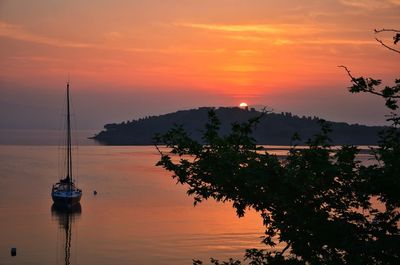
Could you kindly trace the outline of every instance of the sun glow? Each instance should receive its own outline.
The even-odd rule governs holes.
[[[244,108],[248,107],[248,104],[244,102],[243,102],[239,104],[239,107]]]

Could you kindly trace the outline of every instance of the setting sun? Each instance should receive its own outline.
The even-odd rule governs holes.
[[[244,102],[243,102],[239,104],[239,107],[243,108],[248,107],[248,104]]]

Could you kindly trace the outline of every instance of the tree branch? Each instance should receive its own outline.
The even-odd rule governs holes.
[[[350,71],[347,67],[343,65],[340,65],[337,67],[344,68],[350,78],[351,78],[351,82],[356,85],[358,86],[358,83],[356,82],[357,78],[356,78],[352,75]],[[383,94],[370,89],[367,89],[363,91],[380,96],[383,96]]]
[[[157,144],[154,144],[154,145],[156,149],[159,153],[162,157],[164,154],[162,152],[159,148]]]
[[[397,50],[389,46],[384,43],[383,42],[383,41],[377,38],[375,38],[376,40],[377,41],[386,48],[390,50],[400,54],[400,50]]]
[[[393,37],[395,46],[400,40],[400,30],[396,29],[387,29],[384,28],[380,29],[374,29],[374,33],[377,34],[384,32],[392,32],[396,33],[394,37]],[[400,50],[398,50],[389,46],[382,41],[381,39],[377,38],[375,38],[381,45],[390,50],[400,54]]]
[[[383,32],[391,32],[400,33],[400,30],[394,29],[388,29],[382,28],[384,29],[374,29],[374,32],[377,34]]]
[[[389,96],[389,97],[380,92],[376,92],[373,88],[365,87],[367,88],[363,88],[361,91],[369,93],[380,96],[384,98],[400,98],[400,95],[393,95]],[[352,83],[357,86],[360,86],[357,81],[357,78],[356,78],[352,75],[350,71],[347,67],[343,65],[340,65],[337,67],[341,68],[345,69],[345,70],[350,78]],[[363,79],[365,79],[364,77]]]
[[[291,243],[288,243],[285,248],[283,248],[281,252],[278,254],[281,256],[283,256],[284,252],[288,249],[289,249],[289,248],[291,245]]]
[[[354,78],[355,79],[352,75],[350,71],[346,66],[342,65],[338,65],[339,68],[344,68],[350,78],[351,78],[351,79],[353,83]]]

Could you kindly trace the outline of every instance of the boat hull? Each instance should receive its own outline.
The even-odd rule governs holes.
[[[75,191],[73,192],[52,192],[52,197],[53,201],[56,205],[61,206],[71,207],[76,205],[80,203],[80,201],[82,194],[83,193]]]

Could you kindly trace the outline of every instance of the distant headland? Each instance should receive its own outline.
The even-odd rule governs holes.
[[[149,145],[153,144],[153,139],[156,134],[165,133],[175,125],[182,125],[192,138],[199,140],[201,139],[201,133],[204,129],[208,119],[208,110],[214,109],[221,122],[221,126],[220,133],[223,135],[229,132],[232,123],[237,122],[243,122],[262,114],[253,108],[225,107],[216,108],[206,107],[202,107],[197,109],[183,110],[167,114],[156,116],[151,116],[135,120],[117,123],[106,124],[103,130],[91,138],[105,145]],[[301,138],[300,144],[306,142],[310,137],[319,131],[318,117],[300,117],[291,113],[269,113],[264,116],[254,131],[253,136],[259,145],[290,145],[293,134],[297,132]],[[330,135],[333,144],[373,145],[378,142],[378,132],[384,128],[380,126],[369,126],[354,124],[351,125],[343,122],[330,122],[332,126],[332,132]]]

